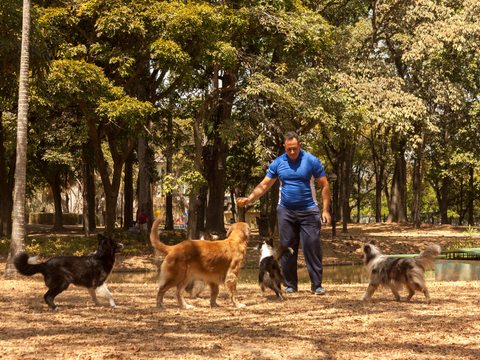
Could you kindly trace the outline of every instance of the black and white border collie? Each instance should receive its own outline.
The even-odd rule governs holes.
[[[284,281],[280,268],[277,261],[286,253],[289,252],[293,254],[294,250],[292,248],[283,246],[274,247],[273,240],[272,238],[257,245],[256,250],[261,251],[261,255],[259,265],[259,277],[258,279],[260,287],[263,293],[267,287],[274,291],[277,296],[280,300],[284,300],[281,294],[281,286]]]
[[[409,302],[416,291],[421,292],[425,295],[428,305],[431,301],[430,296],[425,283],[425,270],[434,267],[434,260],[441,252],[441,246],[436,244],[428,246],[418,257],[412,258],[395,258],[383,255],[375,245],[374,240],[370,243],[363,243],[362,247],[355,252],[363,259],[364,266],[369,275],[370,281],[365,293],[360,300],[363,301],[370,299],[376,290],[380,285],[390,288],[397,301],[400,301],[399,290],[405,286],[410,292],[405,301]]]
[[[97,251],[91,254],[83,256],[74,256],[66,255],[54,257],[43,263],[36,263],[36,257],[31,257],[25,252],[19,253],[14,259],[14,265],[20,274],[27,276],[31,276],[37,273],[41,273],[44,277],[45,283],[49,290],[45,293],[44,298],[49,307],[54,310],[59,310],[54,301],[56,296],[67,289],[71,284],[87,288],[92,299],[96,305],[104,305],[97,299],[95,291],[102,295],[107,296],[112,307],[116,307],[112,296],[104,283],[112,271],[115,261],[115,253],[123,248],[123,244],[116,242],[112,236],[106,237],[98,233],[98,246]]]

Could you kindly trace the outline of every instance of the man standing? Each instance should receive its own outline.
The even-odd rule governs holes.
[[[293,254],[288,253],[282,257],[281,263],[287,289],[283,292],[290,293],[296,292],[298,288],[297,263],[299,242],[301,241],[308,272],[310,277],[312,292],[320,295],[325,294],[322,284],[323,269],[322,264],[322,253],[320,237],[321,221],[330,225],[331,217],[329,212],[330,196],[330,190],[323,166],[317,158],[301,149],[301,145],[295,132],[288,132],[285,136],[284,146],[286,153],[280,156],[271,163],[266,176],[247,198],[237,198],[237,204],[241,207],[248,205],[263,195],[274,183],[278,177],[280,181],[280,197],[277,209],[280,244],[295,249]],[[323,213],[321,214],[316,202],[314,179],[322,191],[323,207]]]

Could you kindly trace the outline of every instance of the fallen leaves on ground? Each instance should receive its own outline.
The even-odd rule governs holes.
[[[238,285],[239,300],[247,306],[238,310],[232,307],[226,291],[222,288],[219,299],[220,308],[210,309],[207,290],[197,299],[186,299],[195,309],[179,310],[172,289],[165,296],[166,309],[157,309],[155,299],[157,288],[155,283],[135,284],[108,284],[118,308],[96,307],[85,289],[72,287],[55,298],[60,311],[51,311],[42,299],[46,289],[44,283],[27,280],[0,280],[0,359],[7,359],[270,359],[478,359],[480,352],[480,282],[428,282],[433,304],[427,305],[422,294],[416,294],[411,303],[395,302],[390,291],[384,290],[376,292],[373,301],[363,303],[358,300],[366,289],[366,284],[331,285],[326,288],[327,294],[323,296],[310,294],[308,285],[301,286],[298,293],[290,294],[284,302],[277,300],[272,292],[261,293],[256,285]]]

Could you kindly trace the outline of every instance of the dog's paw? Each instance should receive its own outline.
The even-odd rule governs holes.
[[[164,304],[159,302],[157,302],[156,307],[159,308],[166,308]]]
[[[60,307],[56,306],[53,310],[54,311],[60,311]]]
[[[215,302],[211,302],[210,304],[211,308],[218,307],[220,307],[220,305],[219,305]]]
[[[246,306],[247,305],[239,303],[235,306],[238,308],[242,308]]]
[[[193,309],[194,307],[195,306],[186,304],[184,309],[188,310],[189,309]]]
[[[289,247],[288,246],[288,250],[292,255],[294,252],[293,248]]]
[[[99,302],[99,301],[94,304],[97,306],[102,306],[105,304],[103,302]]]

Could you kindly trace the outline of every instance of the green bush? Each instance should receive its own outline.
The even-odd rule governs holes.
[[[55,220],[55,213],[46,213],[41,212],[37,213],[29,213],[29,223],[32,224],[53,225]],[[63,225],[77,225],[82,223],[82,214],[68,213],[62,213],[62,217]]]
[[[38,213],[29,213],[29,223],[33,224],[52,225],[54,224],[55,217],[55,213],[48,213],[40,212]]]
[[[10,247],[11,240],[6,238],[0,238],[0,253],[3,254],[8,254]]]
[[[44,237],[38,238],[28,237],[25,242],[25,249],[31,256],[38,255],[47,258],[60,255],[86,255],[96,251],[98,245],[97,236],[93,235],[88,237],[82,236],[74,236],[58,237],[53,234],[48,237]],[[149,239],[140,235],[130,234],[125,229],[116,229],[113,233],[115,240],[123,244],[124,248],[120,254],[130,256],[146,255],[154,252]],[[162,242],[169,245],[173,245],[185,240],[186,234],[185,230],[175,230],[173,231],[163,231],[160,235]],[[10,239],[0,238],[0,254],[8,254],[10,246]]]
[[[63,213],[62,216],[63,225],[77,225],[82,223],[82,214],[68,213]]]
[[[475,227],[474,229],[470,224],[462,234],[466,236],[462,239],[456,239],[453,243],[449,243],[445,246],[445,250],[453,250],[467,248],[480,248],[480,239],[474,239],[474,235],[476,235],[478,231]]]

